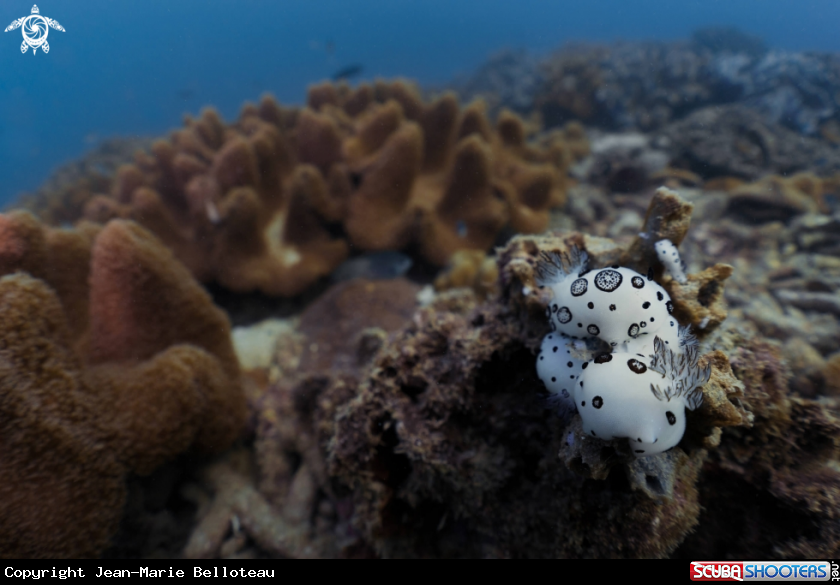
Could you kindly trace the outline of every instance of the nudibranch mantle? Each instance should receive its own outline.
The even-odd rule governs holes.
[[[537,285],[551,290],[552,298],[546,312],[553,330],[543,340],[537,363],[537,372],[563,417],[579,412],[585,433],[606,440],[627,437],[636,456],[654,455],[675,446],[685,432],[685,410],[698,408],[702,401],[702,386],[709,380],[710,368],[698,366],[697,340],[673,316],[673,304],[666,290],[649,275],[644,276],[629,268],[617,266],[589,270],[587,254],[574,249],[567,255],[544,253],[537,267]]]

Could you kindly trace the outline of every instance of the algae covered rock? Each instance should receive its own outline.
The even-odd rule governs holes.
[[[572,233],[555,236],[519,236],[499,252],[500,294],[481,304],[470,291],[462,289],[441,294],[433,304],[418,311],[409,325],[390,338],[357,383],[356,397],[337,409],[328,446],[329,473],[352,491],[355,524],[377,553],[384,556],[653,557],[669,556],[696,524],[700,510],[696,482],[722,425],[749,424],[749,414],[738,401],[739,386],[720,351],[700,358],[714,375],[704,391],[710,395],[688,421],[689,432],[678,447],[648,460],[637,460],[626,440],[604,441],[584,434],[577,415],[567,425],[545,399],[543,387],[536,375],[535,351],[549,326],[545,314],[549,294],[537,288],[537,269],[542,253],[568,251],[571,245],[588,251],[596,264],[612,263],[626,251],[612,243]],[[667,233],[677,228],[658,226]]]

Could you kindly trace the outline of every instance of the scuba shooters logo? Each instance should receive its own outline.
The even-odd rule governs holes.
[[[47,39],[50,28],[63,32],[66,30],[55,20],[40,15],[40,11],[37,5],[33,5],[30,16],[20,18],[14,21],[6,28],[4,32],[8,32],[20,28],[23,36],[23,41],[20,48],[22,53],[26,53],[31,46],[34,55],[40,47],[44,53],[48,53],[50,49]]]
[[[840,580],[831,566],[836,568],[838,564],[825,561],[786,561],[782,562],[764,561],[725,561],[721,562],[707,561],[693,561],[690,566],[690,580],[695,581],[788,581],[795,582]]]

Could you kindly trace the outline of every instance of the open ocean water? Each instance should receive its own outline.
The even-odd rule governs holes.
[[[49,30],[50,53],[20,53],[21,29],[0,34],[0,202],[7,205],[24,190],[34,190],[58,164],[71,160],[110,136],[159,136],[180,125],[182,115],[212,104],[227,120],[234,117],[243,103],[269,91],[285,104],[301,104],[308,84],[324,80],[346,67],[362,67],[353,80],[399,77],[415,78],[422,85],[443,85],[455,75],[468,73],[501,48],[522,48],[540,55],[569,41],[666,40],[686,38],[696,29],[707,26],[733,26],[764,39],[770,47],[791,50],[840,51],[840,2],[829,0],[713,0],[668,2],[659,0],[590,0],[586,2],[535,0],[367,0],[243,0],[180,1],[144,0],[52,0],[38,4],[41,14],[58,21],[66,31]],[[23,0],[4,0],[0,5],[0,20],[7,24],[30,13],[33,5]]]

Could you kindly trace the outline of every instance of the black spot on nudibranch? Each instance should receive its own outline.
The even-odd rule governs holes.
[[[634,323],[630,326],[628,330],[628,334],[629,336],[634,338],[638,336],[639,332],[639,325]]]
[[[642,321],[639,323],[640,327],[645,328],[647,325],[648,324],[644,321]]]
[[[620,272],[610,269],[602,270],[595,276],[594,281],[597,288],[605,292],[611,292],[617,289],[621,284],[623,280],[623,277]]]
[[[599,335],[600,331],[599,327],[595,324],[591,324],[587,327],[587,331],[590,335],[595,336]]]
[[[670,301],[667,301],[666,306],[668,313],[671,314],[673,313],[674,306],[672,301],[668,300]]]
[[[570,361],[568,362],[567,363],[567,367],[572,368],[574,364],[572,364],[574,363]]]
[[[664,297],[661,291],[657,291],[657,299],[660,301],[662,301]]]
[[[648,309],[650,306],[650,302],[647,302],[647,301],[643,303],[642,308],[644,309]]]
[[[557,312],[558,310],[558,306],[555,302],[555,304],[553,304],[551,308],[552,312]]]
[[[612,360],[613,356],[612,354],[605,353],[598,356],[593,360],[597,364],[602,364],[610,362]]]
[[[581,404],[582,407],[585,407],[586,401],[582,401]]]
[[[630,370],[638,374],[642,374],[646,372],[647,366],[643,363],[635,359],[630,359],[627,363]]]
[[[589,309],[594,309],[594,304],[593,302],[589,302],[587,305]]]
[[[643,278],[639,276],[636,276],[632,277],[631,282],[632,286],[637,289],[640,289],[644,287],[645,283]]]
[[[644,453],[644,450],[636,450],[633,452],[638,453]]]
[[[582,278],[577,278],[571,285],[570,290],[572,295],[576,297],[580,296],[586,293],[588,288],[588,283],[586,279]]]
[[[588,365],[588,362],[584,362],[581,367],[583,368],[581,369],[586,369]]]
[[[557,316],[558,320],[561,324],[565,324],[572,320],[572,314],[568,307],[561,307],[557,312]]]
[[[551,380],[552,382],[556,382],[556,377],[552,377]]]
[[[670,411],[667,411],[666,414],[667,419],[670,425],[674,425],[676,422],[676,417],[674,413]]]
[[[615,304],[611,304],[609,307],[610,312],[611,311],[615,311],[616,310],[616,306]]]
[[[600,409],[603,405],[603,401],[602,397],[598,396],[595,396],[592,400],[592,406],[597,409]]]

